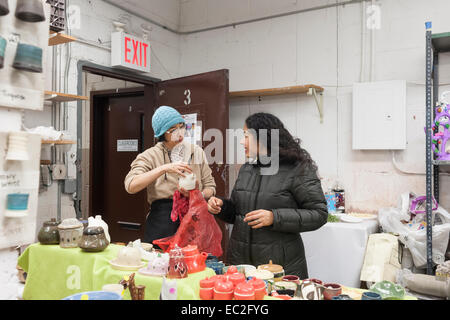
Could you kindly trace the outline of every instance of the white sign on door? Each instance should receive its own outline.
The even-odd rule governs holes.
[[[138,140],[136,139],[129,139],[127,140],[117,140],[117,152],[137,152],[138,150]]]

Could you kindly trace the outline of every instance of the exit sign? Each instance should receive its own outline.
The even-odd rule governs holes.
[[[111,63],[113,67],[118,67],[145,72],[150,72],[150,43],[147,41],[137,37],[121,32],[114,32],[111,36]]]

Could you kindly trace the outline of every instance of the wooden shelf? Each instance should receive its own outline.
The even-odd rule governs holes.
[[[83,100],[88,100],[89,98],[85,96],[80,96],[62,93],[55,92],[51,91],[45,91],[45,95],[46,95],[45,99],[46,101],[59,102],[67,102]]]
[[[245,97],[249,97],[270,96],[288,94],[307,94],[311,89],[315,89],[319,93],[324,91],[324,88],[316,85],[305,85],[301,86],[295,86],[278,88],[274,88],[255,90],[238,91],[230,92],[229,95],[230,98]]]
[[[51,35],[49,39],[49,44],[47,45],[51,46],[58,45],[75,41],[76,39],[77,38],[61,33],[57,33],[51,30],[50,29],[50,33]]]
[[[76,144],[76,141],[68,140],[42,140],[41,144],[46,144],[63,145],[67,145]]]

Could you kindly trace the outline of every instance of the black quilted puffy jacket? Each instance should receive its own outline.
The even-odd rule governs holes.
[[[283,265],[286,274],[298,275],[302,280],[308,277],[307,265],[303,243],[300,233],[318,229],[326,223],[328,214],[326,202],[317,173],[311,168],[298,165],[281,164],[278,173],[274,175],[260,175],[260,166],[251,164],[244,164],[241,168],[230,199],[225,199],[221,211],[217,216],[222,220],[233,225],[227,257],[230,264],[250,264],[256,266],[269,263],[269,259],[275,264]],[[273,225],[257,229],[253,229],[243,220],[246,214],[258,209],[272,210],[274,217]]]

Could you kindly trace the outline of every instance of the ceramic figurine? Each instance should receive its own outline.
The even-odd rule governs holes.
[[[109,243],[111,243],[111,238],[109,232],[109,228],[105,221],[103,220],[102,219],[101,215],[96,215],[95,218],[91,216],[91,217],[88,218],[88,226],[91,227],[102,227],[104,231],[105,236]]]
[[[150,257],[149,258],[147,267],[139,270],[139,273],[148,276],[164,276],[167,274],[169,267],[169,262],[170,258],[168,253],[150,252],[152,253],[148,253]]]
[[[4,65],[4,60],[6,49],[7,43],[6,39],[0,36],[0,69],[2,69]]]
[[[19,43],[17,47],[16,55],[14,61],[13,66],[15,69],[27,71],[37,73],[42,73],[43,69],[42,68],[42,57],[43,53],[42,48],[35,46],[23,43]]]
[[[176,245],[175,244],[175,248],[170,251],[169,269],[168,274],[168,278],[184,278],[188,276],[188,271],[184,256],[182,250]]]
[[[8,0],[0,0],[0,16],[3,16],[9,14],[9,9]]]
[[[42,1],[40,0],[17,0],[16,10],[15,14],[17,18],[26,22],[40,22],[45,21],[45,16]]]
[[[54,218],[53,217],[50,221],[44,222],[44,223],[40,230],[38,234],[38,240],[41,244],[46,245],[54,245],[59,244],[60,240],[60,238],[58,228],[59,222]]]
[[[160,300],[177,300],[177,284],[176,280],[169,281],[164,276],[163,279],[160,296]]]
[[[90,252],[98,252],[102,251],[109,245],[109,241],[106,239],[104,231],[102,227],[88,227],[83,231],[83,235],[79,244],[79,247],[85,251]]]
[[[83,224],[75,218],[70,218],[62,221],[62,223],[58,225],[58,228],[60,236],[60,247],[65,248],[77,248],[83,234]]]
[[[433,132],[437,132],[433,136],[432,145],[432,149],[436,156],[436,160],[443,161],[450,161],[450,152],[448,152],[448,148],[447,144],[450,138],[450,104],[443,103],[436,108],[435,126],[433,126]]]

